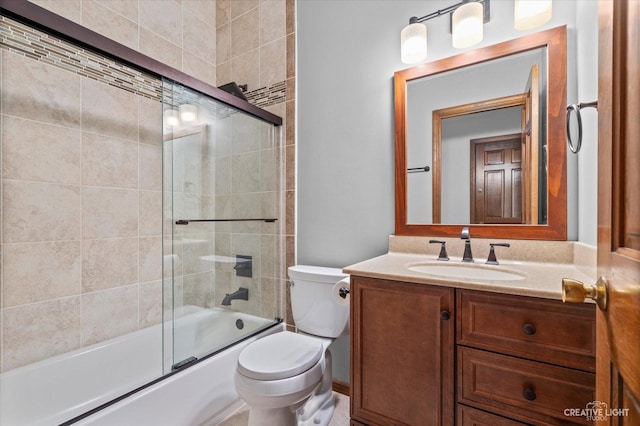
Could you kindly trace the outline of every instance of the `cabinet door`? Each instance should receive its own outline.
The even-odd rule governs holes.
[[[371,425],[442,425],[449,426],[453,424],[454,322],[454,289],[433,286],[359,277],[351,277],[351,382],[352,386],[351,405],[351,416],[356,420]]]

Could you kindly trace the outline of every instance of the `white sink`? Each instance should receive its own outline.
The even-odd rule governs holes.
[[[494,266],[473,264],[445,263],[436,263],[431,262],[425,263],[408,265],[408,270],[430,276],[441,278],[458,279],[474,281],[476,280],[487,281],[512,281],[525,279],[528,276],[524,273]]]

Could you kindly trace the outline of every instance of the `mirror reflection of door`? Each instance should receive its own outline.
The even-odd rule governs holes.
[[[539,178],[545,179],[547,170],[539,171],[540,157],[539,124],[539,106],[540,102],[539,97],[539,73],[538,66],[534,64],[531,69],[529,77],[524,92],[526,97],[523,114],[524,114],[522,137],[523,167],[523,195],[522,200],[524,204],[523,208],[524,214],[524,223],[536,224],[539,223],[539,206],[546,204],[546,188],[544,193],[540,193],[540,187],[544,187],[546,181],[540,182]]]
[[[518,134],[476,139],[471,139],[471,223],[483,224],[488,223],[523,223],[523,187],[522,134]]]

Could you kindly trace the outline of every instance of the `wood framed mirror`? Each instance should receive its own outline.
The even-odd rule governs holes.
[[[556,240],[567,240],[567,172],[564,128],[566,99],[566,27],[562,26],[396,72],[394,77],[395,95],[395,189],[395,235],[459,236],[462,226],[469,226],[472,237]],[[503,163],[506,154],[515,165],[503,166],[497,171],[479,166],[481,156],[490,162]],[[446,128],[462,131],[462,142],[456,147],[444,134]],[[499,114],[516,118],[504,125],[505,118],[494,118]],[[408,169],[418,169],[422,173],[409,173]],[[495,80],[495,89],[485,81]],[[514,72],[513,63],[523,70]],[[520,135],[520,147],[514,141]],[[462,118],[476,120],[465,123]],[[459,188],[450,186],[453,181]]]

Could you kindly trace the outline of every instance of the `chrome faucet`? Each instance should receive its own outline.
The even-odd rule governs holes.
[[[236,299],[241,300],[248,300],[248,292],[249,294],[248,288],[240,287],[238,290],[232,293],[231,294],[227,293],[220,305],[227,306],[231,305],[231,301]]]
[[[474,262],[471,249],[470,236],[469,228],[467,227],[463,227],[461,235],[461,239],[465,240],[465,247],[463,256],[462,261],[465,262]]]

